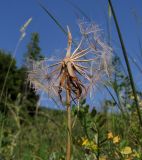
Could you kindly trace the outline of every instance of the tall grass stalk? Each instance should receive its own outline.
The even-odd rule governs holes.
[[[29,18],[26,22],[21,28],[20,31],[21,33],[20,38],[19,38],[13,53],[11,62],[10,63],[6,74],[2,89],[0,96],[0,102],[1,102],[3,94],[5,87],[9,74],[11,68],[14,61],[14,59],[16,55],[16,54],[21,42],[25,36],[26,35],[26,31],[25,33],[26,29],[32,20],[32,18]]]
[[[48,11],[47,7],[45,7],[39,2],[40,7],[45,11],[48,15],[55,23],[67,37],[67,33],[68,34],[64,28],[55,17],[55,16],[52,15],[50,11],[49,13],[49,9]]]
[[[71,129],[71,102],[70,104],[71,100],[71,87],[70,89],[67,85],[66,94],[66,100],[67,114],[67,122],[68,120],[67,125],[68,132],[67,135],[68,133],[67,138],[67,144],[66,155],[66,159],[69,160],[70,160],[71,156],[71,132],[72,134]]]
[[[113,7],[111,0],[108,0],[112,13],[112,17],[113,16],[116,27],[118,34],[122,49],[123,53],[122,51],[124,57],[127,68],[128,74],[130,79],[130,83],[132,88],[132,91],[133,93],[136,106],[137,116],[138,114],[139,124],[142,129],[142,120],[140,110],[137,96],[135,84],[132,73],[130,65],[128,58],[127,53],[123,39],[120,29],[117,19],[114,8]]]
[[[14,61],[15,56],[19,47],[21,40],[22,39],[19,39],[16,46],[13,54],[12,59],[10,63],[6,74],[2,88],[2,90],[0,96],[0,102],[1,102],[3,94],[5,87],[9,74],[11,68]]]

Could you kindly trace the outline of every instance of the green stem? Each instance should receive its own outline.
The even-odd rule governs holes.
[[[100,144],[99,140],[100,142],[99,137],[99,130],[97,128],[97,145],[98,149],[97,150],[97,160],[101,159],[100,158]]]
[[[115,10],[114,12],[113,6],[111,2],[111,0],[108,0],[112,13],[116,27],[118,34],[122,49],[123,52],[122,52],[126,63],[127,69],[129,76],[132,89],[132,91],[133,93],[136,106],[137,113],[139,121],[140,128],[141,126],[142,128],[142,120],[140,111],[139,106],[137,95],[135,86],[133,77],[129,62],[125,46],[123,40],[121,32],[119,26],[116,15],[115,14]]]

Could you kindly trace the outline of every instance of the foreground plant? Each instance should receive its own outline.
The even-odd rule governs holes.
[[[71,53],[72,40],[72,36],[68,26],[67,28],[68,32],[68,43],[66,55],[63,59],[57,61],[56,63],[50,64],[50,62],[56,59],[44,59],[39,62],[33,61],[35,60],[30,60],[28,79],[30,81],[31,85],[39,94],[41,90],[47,93],[49,97],[54,98],[55,96],[59,98],[62,103],[66,101],[67,118],[68,134],[67,143],[66,160],[70,160],[71,156],[71,103],[75,103],[81,98],[86,98],[88,91],[91,91],[98,80],[100,81],[105,75],[109,74],[109,69],[108,64],[110,63],[111,55],[111,48],[101,40],[99,32],[101,30],[94,24],[80,23],[80,28],[82,35],[82,39],[76,49]]]

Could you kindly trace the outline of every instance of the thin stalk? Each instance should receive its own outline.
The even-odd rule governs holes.
[[[67,32],[66,31],[56,18],[51,14],[52,13],[48,11],[47,7],[45,7],[39,2],[38,2],[40,6],[49,16],[56,24],[63,32],[63,33],[67,35]]]
[[[114,102],[118,107],[122,114],[124,119],[126,119],[125,113],[124,113],[123,109],[120,108],[122,108],[121,105],[120,100],[117,100],[120,102],[117,102],[117,101],[109,89],[106,85],[104,85],[106,89],[112,98]],[[115,89],[113,88],[115,92],[116,93],[117,93]],[[117,96],[118,99],[118,94],[116,94]]]
[[[100,143],[99,134],[99,130],[97,128],[97,148],[98,146],[97,152],[97,156],[96,154],[97,160],[101,159],[100,158]]]
[[[63,25],[59,22],[57,18],[55,18],[55,16],[46,8],[48,7],[44,7],[40,1],[39,2],[38,1],[39,5],[48,15],[55,23],[63,33],[64,33],[67,37],[68,33],[64,28]],[[72,41],[75,46],[77,46],[76,42],[73,40]]]
[[[10,71],[11,68],[13,64],[15,56],[19,47],[21,40],[20,38],[17,43],[16,47],[13,54],[12,59],[10,63],[6,74],[2,88],[2,90],[0,96],[0,102],[1,102],[3,95],[4,90],[7,82]]]
[[[124,57],[127,68],[128,74],[129,76],[132,89],[132,91],[133,93],[136,106],[137,116],[138,114],[139,124],[141,128],[142,126],[142,121],[139,105],[137,95],[134,81],[131,69],[128,58],[127,53],[123,40],[121,32],[119,26],[116,15],[115,16],[115,12],[113,6],[111,2],[111,0],[108,0],[112,13],[116,27],[118,34],[122,49],[123,53],[122,51]]]
[[[99,133],[99,129],[96,124],[97,123],[94,123],[95,129],[97,136],[96,140],[97,146],[96,160],[99,160],[100,158],[100,142],[99,135],[100,131]]]
[[[142,72],[142,68],[141,67],[137,62],[137,61],[130,56],[131,60],[140,72],[141,74]]]
[[[89,136],[87,130],[87,129],[86,116],[84,116],[83,121],[84,125],[83,123],[84,126],[83,127],[86,137],[89,138]]]
[[[70,160],[71,158],[71,102],[70,104],[71,100],[71,90],[69,85],[67,83],[66,94],[66,100],[67,114],[67,124],[68,130],[67,137],[67,141],[66,156],[66,160]]]
[[[82,15],[82,17],[86,18],[86,20],[91,21],[91,20],[87,14],[76,4],[74,3],[70,0],[64,0],[67,2],[76,10]]]

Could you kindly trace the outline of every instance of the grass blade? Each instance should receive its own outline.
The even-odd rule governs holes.
[[[115,16],[115,12],[113,6],[111,2],[111,0],[108,0],[112,13],[112,17],[113,16],[116,27],[118,34],[120,42],[122,49],[123,53],[122,51],[124,57],[127,68],[128,74],[130,79],[130,83],[132,88],[132,91],[133,93],[136,106],[137,114],[138,114],[139,122],[139,123],[142,128],[142,120],[140,110],[137,96],[136,89],[132,73],[130,65],[128,58],[127,53],[124,42],[123,41],[122,35],[120,30],[116,15]]]
[[[76,10],[85,18],[87,19],[85,20],[91,21],[91,20],[87,14],[77,5],[70,0],[63,0],[66,1],[68,3]]]
[[[62,31],[66,36],[67,34],[67,33],[65,29],[64,28],[60,23],[51,13],[52,12],[48,12],[50,11],[46,8],[48,7],[45,7],[39,2],[40,7],[45,11],[48,15],[56,24]]]

